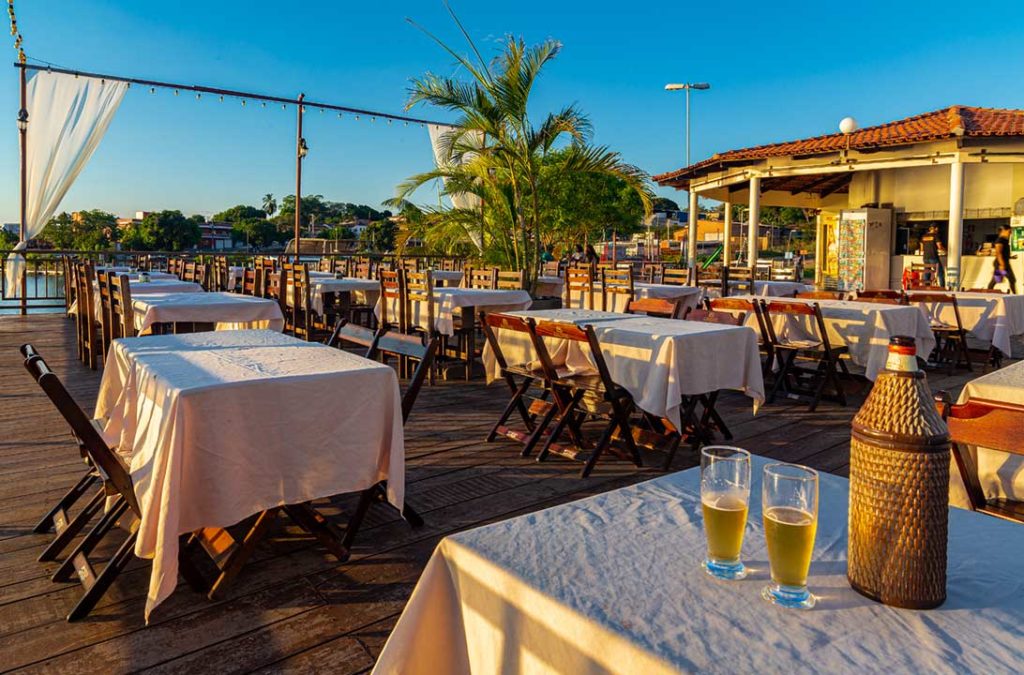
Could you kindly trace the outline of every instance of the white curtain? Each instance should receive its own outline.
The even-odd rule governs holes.
[[[452,165],[453,159],[450,152],[450,145],[443,137],[452,130],[449,126],[427,125],[436,167],[441,168]],[[481,200],[477,195],[470,193],[454,193],[449,195],[452,203],[456,208],[472,210],[480,208]],[[467,226],[466,230],[468,235],[478,250],[483,251],[482,233]],[[460,164],[465,164],[473,159],[476,153],[468,152],[462,156]],[[482,143],[482,135],[473,131],[472,136],[478,145]]]
[[[128,84],[36,70],[27,82],[28,129],[26,135],[26,240],[37,237],[56,210],[61,201],[100,143],[127,89]],[[13,252],[8,259],[6,269],[7,287],[18,293],[24,259]],[[26,249],[24,239],[16,246],[15,251]]]

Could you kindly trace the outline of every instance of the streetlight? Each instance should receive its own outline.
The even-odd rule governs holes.
[[[665,91],[678,91],[682,90],[686,92],[686,166],[690,166],[690,90],[707,90],[711,88],[709,83],[700,82],[698,83],[671,83],[665,85]]]

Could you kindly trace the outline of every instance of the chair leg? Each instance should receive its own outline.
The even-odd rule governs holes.
[[[558,405],[559,418],[552,432],[548,437],[537,458],[538,462],[544,461],[550,453],[551,445],[556,442],[568,425],[572,429],[572,418],[579,401],[583,395],[582,389],[573,395],[568,404]],[[556,395],[556,401],[561,400]]]
[[[506,406],[498,420],[486,438],[486,442],[493,442],[498,434],[498,429],[504,425],[514,410],[518,409],[519,413],[527,427],[531,431],[532,422],[522,402],[522,398],[529,389],[533,382],[533,378],[526,378],[521,385],[517,387],[512,379],[511,375],[507,375],[506,381],[512,393],[512,398]]]
[[[66,512],[85,492],[98,478],[95,472],[91,468],[78,481],[60,500],[37,524],[33,529],[33,533],[41,534],[49,532],[57,527],[54,518],[58,512],[62,511]]]
[[[95,580],[69,614],[67,620],[71,622],[83,618],[89,614],[99,600],[130,560],[137,536],[137,532],[132,532],[126,539]]]
[[[362,492],[356,508],[348,522],[342,543],[345,548],[351,550],[354,540],[370,506],[381,490],[381,484],[376,484]]]
[[[277,514],[279,508],[273,508],[259,514],[252,526],[245,535],[240,545],[233,551],[210,588],[207,594],[208,599],[213,600],[217,599],[221,592],[238,574],[273,521]]]
[[[340,562],[348,560],[350,554],[349,549],[341,544],[344,536],[338,529],[309,503],[309,501],[301,504],[287,505],[283,508],[294,522],[311,534]]]
[[[545,430],[549,425],[554,416],[557,411],[557,407],[552,403],[540,420],[536,422],[532,432],[525,442],[521,455],[524,458],[529,457]]]
[[[602,434],[598,443],[586,461],[580,473],[580,478],[587,478],[592,471],[598,460],[611,440],[612,435],[616,426],[616,420],[611,420]]]
[[[403,504],[402,515],[405,520],[409,523],[412,528],[416,529],[421,527],[425,524],[423,518],[407,503]]]
[[[60,553],[92,519],[101,508],[106,498],[105,491],[101,488],[79,513],[70,521],[59,527],[57,535],[44,550],[37,559],[40,562],[55,560]]]
[[[68,581],[76,572],[76,565],[80,556],[87,559],[89,554],[102,539],[112,528],[120,517],[128,510],[128,504],[123,499],[119,499],[117,504],[101,518],[93,528],[71,552],[52,576],[51,580],[55,582]]]

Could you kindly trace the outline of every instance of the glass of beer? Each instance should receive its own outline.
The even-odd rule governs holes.
[[[807,581],[814,545],[818,516],[818,474],[814,470],[793,464],[776,463],[764,466],[762,489],[762,509],[771,578],[771,583],[763,589],[762,596],[773,603],[787,608],[810,609],[815,605],[815,598],[807,589]]]
[[[719,579],[732,580],[743,579],[748,573],[740,558],[742,543],[748,512],[751,476],[750,453],[742,449],[725,446],[705,446],[701,452],[701,497],[707,543],[707,554],[703,566],[708,574]]]

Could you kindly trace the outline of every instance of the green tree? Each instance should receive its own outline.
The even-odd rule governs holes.
[[[335,226],[323,231],[321,236],[326,239],[351,239],[355,238],[354,233],[350,228],[342,226]]]
[[[0,251],[10,251],[18,243],[19,239],[18,235],[5,229],[0,229]]]
[[[503,52],[494,60],[486,60],[452,12],[453,19],[466,37],[471,56],[463,56],[424,30],[443,50],[456,59],[468,81],[429,73],[412,81],[407,109],[425,103],[457,114],[456,125],[441,137],[441,155],[450,160],[445,165],[411,177],[398,186],[396,197],[389,204],[402,205],[419,187],[445,180],[444,195],[475,195],[483,206],[423,208],[428,214],[416,235],[430,246],[467,244],[501,264],[524,270],[531,288],[538,272],[542,242],[552,235],[548,215],[544,210],[545,171],[573,174],[604,174],[619,179],[637,195],[645,213],[650,213],[651,197],[646,173],[624,162],[618,153],[589,143],[592,133],[590,121],[579,108],[571,104],[545,116],[538,126],[530,117],[530,95],[544,67],[558,56],[562,45],[552,39],[528,48],[522,39],[506,38]],[[550,165],[544,162],[545,157],[562,147],[563,151]]]
[[[268,193],[264,195],[262,202],[263,209],[267,217],[272,217],[277,210],[277,202],[272,193]]]
[[[77,211],[73,216],[65,212],[54,217],[48,223],[39,237],[59,249],[84,250],[100,250],[110,248],[119,237],[115,215],[100,210]]]
[[[248,219],[259,218],[267,218],[267,212],[258,208],[240,204],[214,215],[210,220],[218,222],[230,222],[232,223]]]
[[[233,222],[232,233],[232,239],[237,242],[243,242],[254,247],[266,247],[281,239],[274,223],[264,218],[248,218]]]
[[[200,225],[196,221],[186,218],[179,210],[166,210],[147,214],[140,223],[135,223],[128,227],[122,235],[122,241],[126,248],[133,250],[157,250],[178,251],[196,247],[201,239]]]
[[[390,252],[395,249],[396,237],[398,233],[398,228],[391,220],[379,220],[381,221],[372,222],[360,233],[360,249],[367,252]]]
[[[654,197],[652,204],[652,210],[655,212],[660,212],[679,211],[680,209],[678,204],[674,201],[668,198],[662,197]]]

